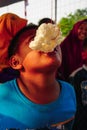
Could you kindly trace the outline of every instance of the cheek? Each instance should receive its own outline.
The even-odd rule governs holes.
[[[37,64],[38,66],[39,60],[39,59],[38,55],[31,52],[29,52],[26,56],[24,60],[23,59],[23,64],[24,68],[28,68],[35,67]]]
[[[82,31],[78,30],[78,39],[81,40],[82,39],[81,36],[81,32]]]
[[[33,70],[42,69],[40,70],[48,69],[49,70],[51,66],[51,68],[54,67],[55,69],[59,67],[60,66],[62,61],[62,57],[60,48],[59,48],[57,53],[56,51],[56,57],[55,55],[51,56],[47,55],[49,54],[40,53],[39,51],[39,53],[36,51],[37,52],[33,51],[27,54],[24,60],[23,61],[23,65],[26,71]]]

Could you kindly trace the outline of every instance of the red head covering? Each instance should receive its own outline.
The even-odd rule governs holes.
[[[82,55],[83,62],[86,66],[87,64],[87,38],[86,38],[83,43],[83,46]]]
[[[4,15],[0,16],[0,69],[1,69],[8,66],[7,63],[6,59],[7,61],[7,52],[9,44],[14,35],[22,28],[27,25],[27,20],[19,17],[19,16],[16,15],[12,13],[5,13],[7,14],[2,14]]]
[[[66,80],[70,74],[76,69],[77,69],[79,66],[80,68],[83,63],[81,56],[82,46],[83,41],[82,43],[82,41],[78,39],[78,30],[79,26],[85,22],[87,22],[87,19],[79,21],[73,26],[73,28],[70,32],[69,34],[64,40],[61,44],[60,47],[61,45],[62,55],[62,64],[59,70],[62,75]]]

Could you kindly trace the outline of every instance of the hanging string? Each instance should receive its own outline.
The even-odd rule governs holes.
[[[24,0],[24,7],[25,11],[24,9],[25,19],[27,16],[27,12],[28,0]]]
[[[55,0],[55,22],[57,22],[57,0]]]
[[[53,0],[51,0],[51,19],[53,19]]]

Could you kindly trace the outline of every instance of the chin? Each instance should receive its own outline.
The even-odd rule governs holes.
[[[60,67],[61,63],[60,65],[60,62],[57,62],[54,61],[50,62],[50,63],[45,65],[45,69],[46,68],[50,70],[54,70]]]
[[[79,36],[79,40],[83,41],[85,38],[85,36]]]

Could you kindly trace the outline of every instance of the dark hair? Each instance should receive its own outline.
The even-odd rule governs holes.
[[[31,37],[31,39],[34,38],[34,37],[36,33],[36,31],[38,27],[37,25],[30,23],[32,24],[29,24],[25,27],[20,30],[13,38],[11,41],[11,42],[8,48],[8,59],[17,52],[18,49],[21,43],[20,40],[24,35],[26,37],[24,38]],[[28,33],[25,33],[26,32]]]
[[[50,23],[55,24],[55,23],[52,19],[48,18],[44,18],[42,19],[38,22],[38,26],[39,26],[44,23]]]

